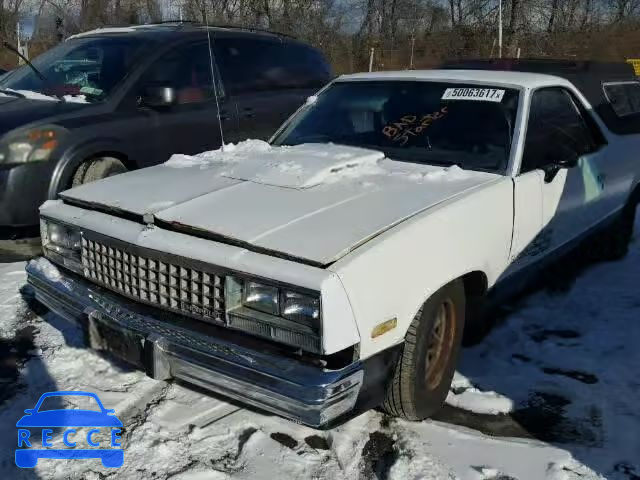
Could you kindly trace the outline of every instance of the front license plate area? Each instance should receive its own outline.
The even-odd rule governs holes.
[[[107,352],[131,364],[144,368],[144,339],[141,335],[111,325],[109,321],[105,319],[101,313],[94,311],[89,314],[88,319],[88,342],[91,348],[100,351]]]

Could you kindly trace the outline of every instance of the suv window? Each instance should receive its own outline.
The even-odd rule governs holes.
[[[274,50],[274,61],[287,73],[280,78],[279,84],[281,88],[320,88],[330,81],[332,76],[331,69],[321,54],[317,51],[304,45],[296,44],[285,44],[278,45]]]
[[[531,102],[527,131],[521,169],[522,174],[557,162],[565,157],[581,156],[592,151],[597,143],[583,116],[569,92],[562,88],[546,88],[534,92]]]
[[[209,51],[207,43],[199,43],[186,45],[173,49],[162,56],[152,64],[148,71],[144,74],[141,85],[145,87],[153,86],[162,87],[173,87],[176,91],[176,100],[178,104],[190,104],[204,102],[214,97]]]
[[[606,83],[603,86],[606,97],[617,115],[621,117],[634,114],[640,114],[640,82],[635,82]]]
[[[227,90],[231,93],[239,93],[296,88],[319,88],[328,82],[332,76],[330,68],[320,53],[304,45],[278,41],[239,38],[241,39],[220,39],[215,41],[215,55]]]

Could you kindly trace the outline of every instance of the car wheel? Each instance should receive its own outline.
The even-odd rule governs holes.
[[[127,172],[125,165],[118,159],[111,157],[102,157],[83,162],[78,168],[74,174],[72,181],[72,187],[74,187],[123,173]]]
[[[632,238],[636,213],[636,204],[627,204],[622,211],[607,230],[598,238],[596,250],[599,258],[605,260],[618,260],[622,258],[627,254],[629,245]]]
[[[427,300],[415,317],[406,334],[403,351],[399,359],[386,393],[383,407],[389,414],[411,420],[422,420],[435,414],[442,406],[449,391],[455,368],[463,334],[465,319],[465,298],[464,287],[461,281],[454,281],[441,289]]]

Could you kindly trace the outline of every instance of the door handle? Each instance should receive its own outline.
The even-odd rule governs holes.
[[[243,117],[247,118],[251,118],[255,117],[255,113],[253,109],[251,108],[244,108],[243,111]]]

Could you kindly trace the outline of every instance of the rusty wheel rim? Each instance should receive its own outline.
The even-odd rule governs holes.
[[[425,377],[428,390],[434,390],[441,383],[445,368],[448,364],[452,351],[455,336],[456,322],[456,315],[453,302],[449,299],[444,299],[437,310],[433,326],[429,334],[425,363]]]

